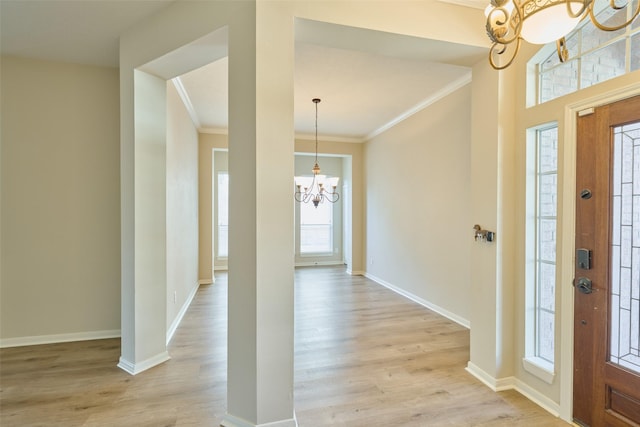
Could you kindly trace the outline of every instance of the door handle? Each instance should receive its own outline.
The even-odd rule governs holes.
[[[593,282],[589,279],[584,277],[582,277],[577,280],[576,288],[577,286],[578,291],[584,294],[589,294],[593,292],[592,283]]]

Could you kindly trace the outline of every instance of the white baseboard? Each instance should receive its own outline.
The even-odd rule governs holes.
[[[135,375],[151,368],[165,362],[171,358],[166,350],[164,352],[152,357],[138,363],[131,362],[127,360],[120,357],[119,362],[117,366],[126,372],[132,375]]]
[[[199,279],[198,282],[199,285],[207,285],[214,284],[215,282],[215,278],[211,278],[213,279]]]
[[[347,269],[347,274],[354,276],[365,276],[366,273],[363,271],[355,271]]]
[[[223,421],[221,423],[221,427],[296,427],[298,426],[295,414],[294,412],[293,417],[294,418],[274,422],[259,424],[254,424],[242,419],[229,414],[227,414],[223,417]]]
[[[556,417],[559,417],[560,409],[559,404],[550,399],[524,382],[513,376],[504,378],[496,379],[473,363],[469,361],[465,370],[468,372],[492,390],[496,392],[508,390],[515,390]]]
[[[118,329],[116,330],[95,331],[72,333],[34,336],[20,337],[0,339],[0,348],[27,346],[68,342],[115,338],[119,338],[122,332]]]
[[[192,290],[181,308],[179,312],[167,331],[166,336],[166,344],[168,345],[171,340],[188,309],[194,298],[198,290],[199,286],[193,286]]]
[[[398,287],[387,282],[375,276],[365,272],[364,276],[389,289],[433,311],[451,320],[468,329],[470,328],[470,321],[441,307]]]

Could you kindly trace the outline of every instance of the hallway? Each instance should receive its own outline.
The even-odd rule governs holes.
[[[568,426],[514,391],[494,393],[463,370],[469,358],[469,331],[361,276],[348,276],[342,267],[296,269],[295,406],[299,427],[342,426]],[[169,346],[171,361],[133,377],[115,367],[121,350],[117,339],[0,349],[1,426],[214,426],[219,424],[226,407],[226,313],[227,275],[219,274],[215,285],[202,285]]]

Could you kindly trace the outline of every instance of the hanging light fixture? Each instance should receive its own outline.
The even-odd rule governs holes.
[[[311,201],[316,208],[321,203],[326,200],[332,203],[338,202],[339,196],[336,190],[339,179],[338,177],[329,177],[320,174],[321,170],[318,163],[318,103],[322,101],[318,98],[314,98],[312,101],[315,105],[315,163],[312,170],[313,174],[311,177],[307,176],[299,176],[295,177],[295,183],[296,187],[295,198],[298,202],[302,202],[307,203]]]
[[[613,26],[605,26],[597,20],[593,0],[491,0],[491,4],[485,9],[486,20],[486,28],[489,39],[493,42],[489,54],[490,65],[497,70],[505,69],[512,63],[519,51],[522,39],[533,44],[545,44],[555,41],[560,61],[564,62],[569,58],[564,37],[577,27],[580,22],[588,16],[597,28],[604,31],[615,31],[625,27],[633,22],[640,12],[640,1],[636,6],[628,20],[621,24]],[[625,0],[626,4],[618,5],[615,0],[608,0],[610,9],[621,10],[629,6],[631,0]],[[499,57],[507,58],[503,64],[499,64]]]

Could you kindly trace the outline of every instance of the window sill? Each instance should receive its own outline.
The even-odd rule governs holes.
[[[301,253],[298,255],[302,258],[321,257],[329,257],[334,255],[334,253],[332,252],[319,252],[315,253],[313,252],[310,252],[306,253]]]
[[[554,365],[545,360],[538,357],[528,357],[523,359],[523,366],[526,371],[539,378],[549,384],[552,384],[555,378]]]

